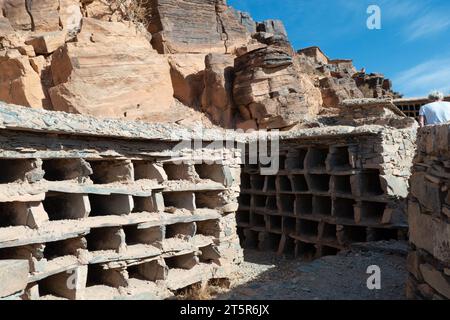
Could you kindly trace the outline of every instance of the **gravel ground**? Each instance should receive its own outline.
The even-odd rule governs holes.
[[[250,250],[245,250],[245,261],[238,269],[231,281],[231,287],[229,291],[217,295],[216,299],[255,300],[393,300],[405,299],[406,261],[407,244],[403,242],[382,242],[380,243],[363,244],[336,256],[329,256],[310,262],[306,262],[280,257],[275,254]],[[369,290],[366,283],[370,275],[366,273],[370,265],[378,265],[381,270],[381,290]]]

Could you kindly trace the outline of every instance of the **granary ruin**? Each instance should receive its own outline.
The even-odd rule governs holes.
[[[195,283],[215,278],[224,278],[243,257],[236,232],[235,217],[239,187],[239,154],[237,150],[177,149],[177,144],[184,139],[194,139],[195,132],[175,127],[98,120],[89,117],[38,111],[1,104],[0,111],[1,158],[0,235],[0,297],[18,294],[23,299],[55,298],[80,299],[110,299],[122,296],[138,296],[154,299],[168,298],[177,290]],[[67,281],[73,281],[74,287],[67,287]]]
[[[236,216],[241,238],[245,247],[256,247],[263,250],[274,250],[280,253],[287,253],[297,256],[312,258],[333,254],[353,243],[407,238],[407,229],[406,200],[417,125],[405,118],[392,114],[393,118],[387,121],[398,127],[382,126],[376,124],[356,126],[358,119],[353,118],[353,126],[338,126],[319,129],[309,129],[281,138],[279,159],[280,169],[276,175],[261,175],[261,165],[244,164],[241,179],[240,207]],[[380,121],[393,106],[390,102],[383,103],[378,101],[348,101],[348,106],[355,118],[359,108],[361,120],[368,121],[370,112]],[[351,114],[348,109],[344,113]]]
[[[177,297],[182,290],[215,279],[230,279],[246,258],[244,248],[306,260],[335,255],[358,244],[388,240],[412,244],[407,261],[409,276],[404,295],[412,299],[450,299],[448,163],[448,125],[419,130],[415,118],[427,99],[403,98],[382,74],[358,70],[350,59],[331,59],[317,46],[294,50],[281,20],[256,21],[248,14],[228,6],[225,0],[86,0],[0,0],[0,299],[42,300],[47,299],[164,299]],[[271,151],[269,163],[261,160],[261,144]]]

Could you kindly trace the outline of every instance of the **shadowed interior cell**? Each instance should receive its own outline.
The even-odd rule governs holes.
[[[334,192],[337,193],[341,194],[350,195],[352,194],[351,177],[352,176],[346,175],[339,176],[341,175],[337,176],[333,176],[334,182]]]
[[[251,226],[254,227],[261,228],[265,228],[266,226],[265,215],[254,213],[252,213],[251,216]]]
[[[242,172],[241,175],[241,189],[243,190],[247,190],[251,189],[250,176],[248,173]]]
[[[313,199],[313,214],[331,216],[332,214],[332,202],[331,197],[321,196],[314,196]]]
[[[278,176],[278,192],[291,192],[293,191],[292,187],[291,182],[288,176],[287,176],[282,175]]]
[[[189,164],[181,164],[165,163],[163,166],[164,170],[168,177],[168,180],[189,180],[192,178],[191,167]]]
[[[319,223],[316,221],[307,220],[303,219],[299,219],[298,228],[297,232],[299,236],[306,236],[312,238],[317,237],[318,233]]]
[[[308,261],[312,260],[316,257],[317,253],[317,249],[315,244],[303,242],[304,241],[297,241],[297,252],[299,256],[302,260]]]
[[[43,203],[45,210],[48,215],[50,220],[62,220],[71,219],[73,220],[85,218],[89,215],[90,211],[91,215],[96,213],[93,209],[91,212],[91,207],[98,208],[93,206],[92,201],[90,202],[88,198],[81,194],[55,193],[48,193]],[[106,214],[115,214],[106,210],[103,212]]]
[[[270,225],[269,230],[273,232],[280,233],[282,232],[282,217],[280,216],[276,216],[270,215],[269,217],[268,215]]]
[[[296,195],[295,210],[295,214],[298,216],[305,215],[309,215],[313,213],[313,196],[309,194],[302,194],[300,195]]]
[[[36,160],[30,159],[0,159],[0,183],[10,183],[31,180],[30,182],[41,179],[44,173],[38,174],[37,170],[37,164]],[[36,171],[36,176],[33,180],[33,171]]]
[[[266,206],[267,197],[264,195],[252,195],[253,204],[253,208],[262,209],[264,209]]]
[[[325,192],[323,193],[329,192],[330,186],[330,176],[325,174],[310,174],[309,177],[310,188],[312,192]]]
[[[332,224],[324,223],[322,237],[324,240],[335,241],[337,240],[337,232],[336,225]]]
[[[90,194],[89,198],[91,206],[91,216],[121,215],[128,215],[133,211],[134,207],[133,197],[126,195],[94,195]]]
[[[346,170],[350,170],[352,167],[350,163],[350,156],[348,147],[336,147],[331,149],[331,151],[329,161],[330,165],[330,169],[334,171]]]
[[[386,207],[386,203],[378,202],[369,202],[363,201],[361,205],[360,212],[360,220],[366,222],[368,222],[381,223]]]
[[[361,172],[359,177],[360,187],[362,195],[373,196],[383,195],[384,193],[383,189],[382,188],[380,178],[380,174],[379,170],[367,170],[363,172]]]
[[[250,212],[245,210],[239,210],[236,215],[236,218],[238,225],[246,225],[250,223]]]
[[[266,176],[264,191],[265,192],[272,192],[276,191],[276,176]]]
[[[265,178],[264,176],[256,175],[251,175],[251,186],[254,191],[263,191],[265,182]]]
[[[337,198],[333,201],[334,207],[334,216],[338,217],[339,218],[344,218],[352,220],[356,219],[355,218],[354,207],[356,204],[355,200],[351,199],[343,198]]]
[[[312,147],[310,148],[309,148],[305,163],[306,165],[306,169],[326,169],[326,162],[328,154],[328,147]]]
[[[294,192],[308,192],[309,190],[307,182],[304,175],[292,175],[291,178],[293,189]]]
[[[89,176],[93,173],[91,166],[88,162],[82,159],[49,159],[43,161],[42,167],[45,173],[44,179],[51,181],[70,180],[80,178],[85,178]]]
[[[287,214],[294,215],[294,211],[295,195],[291,195],[281,194],[278,197],[278,206],[281,212],[285,214]]]
[[[278,207],[277,206],[277,200],[276,196],[268,196],[267,199],[266,205],[266,209],[272,211],[277,211]]]
[[[211,180],[216,182],[224,184],[226,183],[226,179],[223,165],[219,164],[211,164],[211,165],[203,163],[204,164],[197,164],[195,165],[195,169],[200,178],[203,179]]]
[[[282,221],[283,223],[283,227],[282,229],[283,233],[287,235],[294,234],[296,230],[296,225],[297,221],[295,218],[287,217],[283,217]]]
[[[239,199],[239,204],[242,206],[246,207],[250,207],[251,205],[251,194],[241,193],[238,199]]]
[[[303,170],[304,168],[304,163],[308,149],[302,148],[300,149],[291,150],[288,155],[286,162],[286,169],[291,170]]]

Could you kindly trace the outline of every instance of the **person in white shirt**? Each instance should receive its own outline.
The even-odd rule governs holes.
[[[435,91],[429,94],[429,99],[434,102],[424,105],[420,110],[419,117],[419,121],[420,127],[424,127],[426,125],[432,125],[439,124],[447,122],[450,122],[450,102],[445,102],[443,93]]]

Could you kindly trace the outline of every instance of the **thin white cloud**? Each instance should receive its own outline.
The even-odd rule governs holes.
[[[450,58],[445,58],[443,59],[435,59],[424,62],[400,73],[394,78],[395,89],[408,96],[422,96],[426,95],[433,90],[438,90],[442,91],[446,94],[450,94]]]
[[[417,40],[416,39],[431,35],[445,31],[450,27],[450,19],[446,13],[439,12],[433,11],[435,12],[430,12],[421,17],[417,19],[407,27],[405,31],[409,41]]]

